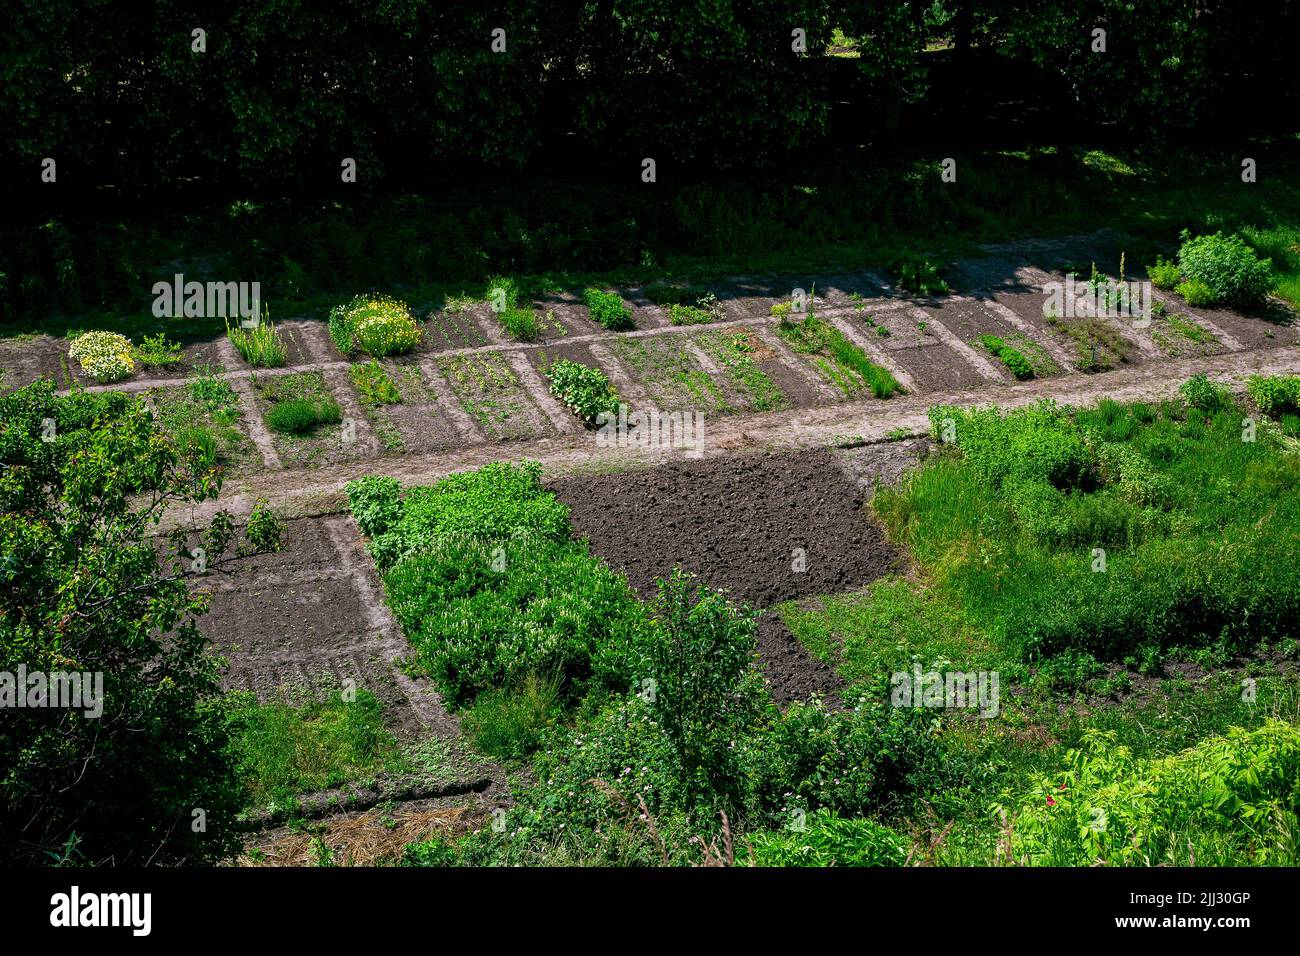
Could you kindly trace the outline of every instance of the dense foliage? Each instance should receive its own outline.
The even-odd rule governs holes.
[[[618,394],[606,375],[599,369],[568,360],[557,360],[549,366],[545,373],[551,393],[568,407],[587,425],[594,425],[601,414],[611,414],[617,411],[620,400]]]
[[[1101,660],[1140,661],[1179,645],[1241,649],[1293,635],[1300,616],[1300,574],[1288,555],[1300,531],[1300,503],[1294,495],[1300,464],[1278,427],[1265,419],[1252,428],[1230,396],[1208,381],[1189,381],[1186,402],[1125,406],[1104,400],[1096,409],[1067,412],[1046,403],[1010,412],[937,408],[930,412],[937,436],[950,436],[961,458],[940,457],[876,500],[881,516],[926,566],[937,568],[936,584],[1002,645],[1029,660],[1075,648]]]
[[[0,853],[21,864],[67,860],[127,864],[218,860],[237,845],[231,822],[242,803],[226,744],[227,729],[219,692],[217,660],[208,655],[195,621],[206,609],[206,598],[189,590],[201,573],[256,551],[278,548],[280,525],[259,508],[240,542],[230,517],[220,513],[197,539],[172,534],[169,548],[158,549],[149,532],[168,508],[216,496],[217,474],[178,452],[141,402],[119,393],[57,395],[48,380],[0,397],[0,624],[0,672],[82,672],[102,675],[102,715],[88,716],[83,709],[40,707],[6,710],[0,725],[0,748],[7,757],[0,781]],[[195,568],[195,547],[203,548],[203,568]]]

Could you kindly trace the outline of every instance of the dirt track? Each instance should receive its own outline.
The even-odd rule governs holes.
[[[928,429],[927,410],[935,404],[1022,406],[1046,397],[1062,404],[1087,405],[1107,397],[1123,401],[1152,400],[1175,396],[1179,384],[1198,372],[1239,389],[1250,374],[1300,374],[1300,348],[1288,347],[1205,357],[1185,358],[1086,376],[1068,376],[1020,383],[905,396],[775,412],[742,414],[706,421],[704,457],[726,456],[741,451],[779,452],[883,440],[891,431],[919,435]],[[445,475],[500,460],[538,460],[550,476],[624,471],[687,458],[687,452],[675,449],[599,448],[591,432],[565,437],[469,447],[455,450],[318,468],[265,472],[227,483],[219,504],[209,503],[193,515],[199,522],[219,507],[239,516],[248,514],[257,498],[264,497],[287,517],[331,513],[347,507],[342,488],[350,479],[369,474],[389,474],[404,483],[427,483]],[[175,518],[188,521],[188,512]]]

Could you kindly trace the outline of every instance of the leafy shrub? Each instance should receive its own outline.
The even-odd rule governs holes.
[[[1250,397],[1264,414],[1277,418],[1300,409],[1300,376],[1262,376],[1254,375],[1247,380],[1247,391]]]
[[[600,413],[612,413],[617,411],[620,399],[612,384],[602,371],[568,360],[557,360],[546,369],[545,375],[549,383],[550,392],[567,406],[587,425],[593,425]]]
[[[291,398],[280,401],[271,407],[266,416],[267,426],[275,431],[288,434],[301,435],[308,433],[323,424],[339,423],[343,418],[339,405],[332,399]]]
[[[189,579],[190,553],[181,540],[153,536],[146,519],[217,498],[217,484],[181,462],[144,401],[118,392],[56,395],[53,381],[43,380],[0,397],[0,617],[0,673],[79,670],[96,675],[98,705],[76,708],[6,708],[0,723],[0,750],[6,762],[0,812],[0,844],[10,865],[42,865],[68,858],[88,864],[151,865],[216,862],[239,848],[235,816],[241,806],[220,686],[221,670],[198,623],[208,604]],[[226,567],[241,554],[278,547],[277,522],[258,504],[249,522],[245,541],[236,541],[231,515],[217,511],[199,539],[211,567]],[[203,832],[175,825],[197,806],[208,811]],[[55,441],[41,440],[46,419],[57,422]]]
[[[624,305],[622,300],[617,294],[589,288],[584,291],[584,299],[594,321],[611,331],[624,331],[634,328],[631,310]]]
[[[756,832],[747,836],[742,860],[749,865],[762,867],[901,866],[906,862],[910,845],[908,838],[870,819],[846,819],[826,810],[819,810],[807,817],[801,829]]]
[[[896,281],[901,288],[913,294],[929,296],[946,294],[949,290],[948,284],[940,276],[938,266],[922,256],[914,254],[906,254],[894,260],[890,267]]]
[[[253,367],[278,367],[284,365],[287,357],[287,350],[278,332],[268,318],[261,318],[257,325],[251,328],[246,328],[238,324],[232,326],[228,319],[226,325],[228,338],[245,360]]]
[[[1188,304],[1194,307],[1209,307],[1220,303],[1220,298],[1204,281],[1190,279],[1179,283],[1174,290],[1186,300]]]
[[[675,752],[675,763],[691,808],[697,796],[721,802],[734,812],[744,799],[738,789],[743,775],[737,763],[734,739],[762,713],[757,675],[750,666],[755,653],[756,616],[730,603],[723,593],[692,585],[690,579],[679,570],[661,582],[651,616],[651,626],[641,630],[637,639],[638,673],[654,687],[652,710]]]
[[[1030,406],[1002,413],[998,408],[966,410],[943,406],[934,406],[929,413],[935,435],[941,435],[945,420],[953,419],[956,443],[975,471],[997,488],[1007,481],[1044,481],[1058,488],[1067,489],[1085,484],[1094,470],[1094,460],[1077,426],[1067,417],[1059,413],[1054,403],[1043,401]]]
[[[69,355],[78,361],[83,372],[100,383],[110,383],[126,378],[134,372],[133,349],[129,340],[120,334],[102,331],[90,331],[78,335],[72,342],[69,349]]]
[[[540,324],[534,311],[529,308],[519,308],[515,307],[507,309],[500,314],[502,325],[515,340],[523,342],[532,342],[537,341],[541,333]]]
[[[382,572],[407,555],[418,552],[428,541],[438,538],[481,538],[495,542],[520,537],[564,538],[569,534],[568,508],[540,485],[541,466],[533,461],[516,465],[497,462],[476,470],[449,476],[432,486],[411,488],[401,502],[399,519],[391,520],[392,501],[397,495],[396,485],[387,483],[392,479],[362,478],[345,486],[350,497],[355,493],[364,496],[355,500],[364,506],[368,496],[385,502],[382,506],[366,507],[366,515],[384,515],[383,519],[366,517],[373,540],[369,549]]]
[[[330,312],[330,335],[343,354],[350,355],[360,349],[377,358],[408,352],[418,344],[421,338],[421,331],[407,305],[400,301],[384,296],[361,295],[344,305],[337,306]]]
[[[1200,284],[1195,291],[1202,296],[1204,288],[1209,290],[1210,302],[1194,303],[1191,297],[1180,291],[1193,305],[1225,302],[1246,307],[1262,301],[1273,287],[1271,260],[1260,260],[1249,246],[1237,235],[1224,236],[1221,232],[1192,238],[1184,230],[1183,243],[1179,252],[1179,265],[1189,284]]]
[[[981,345],[1002,361],[1017,380],[1026,380],[1034,377],[1034,373],[1031,363],[1022,353],[1007,344],[997,336],[987,334],[980,337]]]
[[[1182,275],[1177,263],[1168,261],[1158,255],[1155,264],[1147,267],[1148,276],[1155,287],[1168,290],[1174,289],[1181,281]]]
[[[479,536],[427,538],[417,552],[398,562],[384,577],[390,606],[424,666],[448,701],[462,707],[486,690],[516,684],[532,674],[559,674],[566,699],[573,699],[590,687],[627,687],[629,643],[644,617],[625,580],[592,556],[583,542],[536,538],[498,539]]]
[[[400,519],[403,513],[400,492],[400,486],[396,479],[384,476],[368,476],[348,482],[345,488],[351,510],[362,533],[368,537],[374,537],[392,528]]]
[[[147,367],[161,367],[180,363],[182,347],[180,343],[167,341],[165,334],[161,332],[153,336],[145,335],[142,339],[141,344],[133,348],[134,356],[139,363]]]
[[[346,357],[350,357],[356,353],[357,345],[353,336],[349,322],[342,310],[335,308],[329,315],[327,326],[330,337],[339,352]]]
[[[1232,402],[1230,394],[1226,388],[1210,382],[1204,374],[1197,374],[1180,385],[1179,389],[1189,407],[1210,414],[1231,406]]]
[[[757,745],[761,753],[754,771],[764,810],[785,822],[792,812],[825,808],[840,814],[854,816],[869,812],[891,814],[911,811],[917,798],[955,786],[964,771],[963,761],[936,734],[929,715],[917,710],[862,703],[850,711],[830,711],[816,698],[807,703],[795,704],[771,725]]]
[[[1155,865],[1178,861],[1189,845],[1201,865],[1215,865],[1211,852],[1236,845],[1235,857],[1266,865],[1295,862],[1296,813],[1300,812],[1300,733],[1295,726],[1270,718],[1254,730],[1231,728],[1226,735],[1209,737],[1192,748],[1166,758],[1136,759],[1127,747],[1117,745],[1114,733],[1088,729],[1082,745],[1067,755],[1068,768],[1057,777],[1045,779],[1021,800],[1012,836],[1012,854],[1030,864],[1080,866],[1101,860],[1114,865]],[[1280,843],[1260,832],[1277,828],[1285,837]]]

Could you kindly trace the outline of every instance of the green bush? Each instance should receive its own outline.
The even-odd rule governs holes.
[[[535,312],[530,308],[507,308],[500,316],[503,327],[514,339],[521,342],[534,342],[540,338],[541,328]]]
[[[998,488],[1006,481],[1044,481],[1058,488],[1067,489],[1087,484],[1095,469],[1095,462],[1078,428],[1048,400],[1005,413],[995,408],[965,410],[943,406],[934,406],[929,413],[934,434],[941,435],[946,420],[951,419],[955,428],[956,444],[975,471]]]
[[[266,416],[266,421],[269,428],[280,433],[302,435],[312,431],[321,425],[341,422],[342,414],[339,405],[332,399],[291,398],[278,402],[270,408]]]
[[[1147,267],[1148,276],[1155,287],[1168,290],[1174,289],[1182,279],[1181,271],[1176,263],[1168,261],[1158,256],[1154,265]]]
[[[82,671],[100,683],[83,708],[6,708],[0,722],[0,749],[6,764],[0,787],[0,847],[9,866],[49,865],[60,860],[87,865],[149,866],[214,863],[238,850],[240,840],[235,818],[242,806],[221,690],[222,669],[198,623],[209,602],[192,584],[190,546],[203,546],[210,570],[230,567],[239,555],[278,548],[279,526],[258,504],[242,541],[236,541],[234,519],[217,511],[197,538],[154,536],[151,518],[175,517],[178,527],[192,528],[191,509],[217,497],[219,485],[182,462],[143,401],[119,392],[55,394],[55,384],[47,379],[0,396],[0,660],[0,673]],[[207,826],[200,831],[187,825],[195,807],[205,808]],[[54,441],[44,440],[46,420],[55,422]]]
[[[1247,382],[1247,391],[1250,397],[1264,414],[1274,418],[1279,418],[1300,409],[1300,376],[1264,376],[1252,375]]]
[[[1232,400],[1228,390],[1209,381],[1205,374],[1197,374],[1180,385],[1179,389],[1189,407],[1210,414],[1231,406]]]
[[[589,288],[584,291],[584,299],[589,309],[592,320],[612,331],[624,331],[634,328],[631,310],[624,305],[622,300],[617,294]]]
[[[574,700],[589,688],[626,688],[630,679],[628,657],[632,638],[644,617],[625,580],[591,555],[584,543],[540,538],[496,539],[484,537],[432,537],[389,570],[384,578],[389,604],[422,663],[448,701],[455,706],[466,706],[484,691],[518,683],[532,674],[557,674],[566,700]]]
[[[1194,290],[1199,297],[1208,288],[1211,301],[1197,303],[1180,288],[1180,292],[1193,305],[1223,302],[1248,307],[1262,301],[1273,286],[1271,260],[1259,260],[1253,251],[1238,235],[1224,236],[1221,232],[1192,238],[1184,230],[1183,243],[1179,252],[1179,264],[1190,285],[1201,284]]]
[[[728,807],[734,812],[743,804],[743,775],[733,741],[762,715],[761,684],[751,665],[755,652],[756,616],[730,603],[723,593],[696,586],[679,570],[661,582],[651,613],[651,626],[640,630],[636,645],[639,677],[653,688],[652,710],[672,746],[677,769],[687,797],[686,809],[692,809],[697,798]]]
[[[1219,304],[1221,297],[1206,283],[1198,279],[1190,279],[1179,283],[1174,290],[1186,300],[1188,304],[1194,307],[1209,307]]]
[[[168,341],[164,333],[160,332],[153,336],[144,335],[140,345],[134,347],[133,352],[135,359],[142,365],[149,367],[162,367],[177,364],[182,360],[182,347],[180,343]]]
[[[368,537],[374,537],[390,529],[400,520],[403,512],[400,494],[400,486],[396,479],[384,476],[368,476],[348,482],[345,487],[351,510],[362,533]]]
[[[407,555],[417,553],[430,541],[438,539],[482,539],[488,541],[503,541],[515,538],[565,539],[569,534],[568,507],[540,486],[541,468],[537,462],[514,464],[496,462],[473,471],[451,475],[432,486],[411,487],[400,503],[400,517],[392,521],[391,510],[397,491],[390,479],[362,478],[345,486],[349,495],[362,507],[372,535],[370,551],[382,572]]]
[[[549,383],[550,392],[566,405],[588,426],[594,425],[599,415],[616,413],[621,400],[607,377],[602,371],[568,360],[557,360],[546,369],[545,375]]]

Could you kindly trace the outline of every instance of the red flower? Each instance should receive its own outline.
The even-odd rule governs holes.
[[[1046,800],[1048,806],[1054,806],[1057,802],[1049,795]]]

